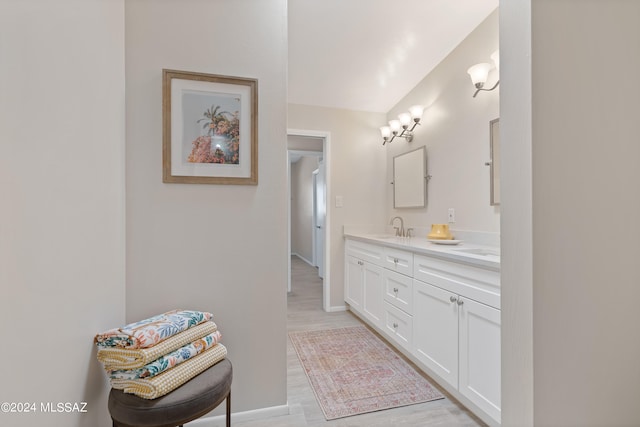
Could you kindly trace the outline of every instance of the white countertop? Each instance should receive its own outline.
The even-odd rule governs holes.
[[[384,234],[374,234],[354,232],[345,232],[344,237],[353,239],[409,251],[419,254],[438,257],[452,261],[464,263],[479,266],[493,270],[500,271],[500,249],[496,247],[487,246],[463,241],[456,245],[448,245],[433,243],[427,239],[422,237],[415,237],[405,238]]]

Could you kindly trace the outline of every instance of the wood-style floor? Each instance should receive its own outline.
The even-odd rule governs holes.
[[[290,408],[290,414],[261,420],[234,423],[234,427],[383,427],[410,426],[485,426],[482,422],[465,408],[450,398],[446,392],[431,381],[447,398],[441,400],[348,417],[330,421],[326,421],[289,339],[287,352],[288,362],[288,401]],[[318,278],[317,270],[295,256],[292,259],[292,290],[288,297],[288,331],[325,329],[359,325],[364,323],[348,311],[343,312],[327,313],[322,310],[322,280]]]

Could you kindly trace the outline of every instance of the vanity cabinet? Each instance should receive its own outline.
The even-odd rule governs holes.
[[[352,311],[372,326],[428,374],[491,425],[500,425],[500,281],[499,264],[493,267],[470,262],[466,263],[455,258],[438,255],[433,256],[380,244],[374,244],[347,238],[345,256],[345,299]]]
[[[429,284],[415,280],[414,285],[414,353],[416,358],[455,388],[463,395],[490,415],[494,419],[500,421],[500,311],[494,308]]]
[[[414,290],[413,294],[414,312],[414,354],[418,359],[496,421],[500,422],[500,362],[501,358],[500,337],[501,330],[500,317],[500,272],[431,257],[416,255],[414,259]]]

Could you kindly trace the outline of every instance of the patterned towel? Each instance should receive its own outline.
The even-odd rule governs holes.
[[[119,379],[130,380],[146,378],[151,378],[186,361],[219,343],[221,336],[219,330],[212,333],[161,357],[150,363],[140,368],[131,370],[117,370],[109,372],[110,379]]]
[[[184,310],[174,310],[169,312],[156,316],[118,328],[112,329],[97,335],[94,340],[95,344],[99,347],[115,347],[129,349],[149,348],[170,337],[199,324],[212,319],[212,314],[207,312]]]
[[[210,320],[171,337],[152,347],[143,349],[126,349],[111,347],[98,347],[97,358],[102,364],[107,371],[116,370],[128,370],[140,368],[167,354],[218,330],[215,323]]]
[[[152,378],[146,379],[124,380],[111,379],[111,386],[116,389],[120,389],[127,393],[131,393],[145,399],[154,399],[165,395],[174,390],[226,357],[227,351],[223,344],[218,344],[189,360]]]

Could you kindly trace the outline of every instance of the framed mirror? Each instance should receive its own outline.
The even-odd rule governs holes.
[[[490,168],[490,205],[495,206],[500,205],[500,133],[499,118],[490,121],[490,161],[486,163]]]
[[[427,180],[426,167],[426,148],[423,146],[417,149],[394,157],[393,162],[394,207],[395,208],[418,208],[426,206],[426,184]]]

